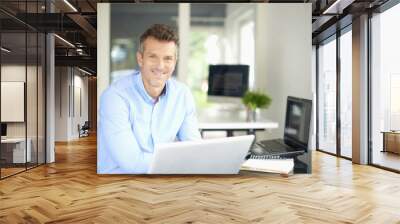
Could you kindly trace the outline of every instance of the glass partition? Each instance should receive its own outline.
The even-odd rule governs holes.
[[[26,89],[26,76],[27,72],[26,59],[27,59],[26,36],[26,32],[20,32],[6,33],[2,32],[1,37],[1,64],[1,122],[3,127],[6,131],[3,130],[1,144],[1,157],[2,165],[1,176],[4,177],[26,170],[26,162],[30,157],[30,150],[27,151],[26,132],[26,113],[25,109]]]
[[[11,175],[21,172],[45,162],[45,70],[44,68],[46,55],[45,48],[46,41],[45,35],[31,26],[22,22],[11,16],[0,12],[0,39],[1,51],[0,64],[1,98],[0,103],[2,137],[0,147],[0,178],[4,178]],[[19,1],[18,3],[14,2],[1,2],[0,6],[15,10],[16,17],[24,17],[25,13],[39,13],[44,12],[43,6],[45,1]]]

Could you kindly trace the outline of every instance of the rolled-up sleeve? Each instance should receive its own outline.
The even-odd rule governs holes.
[[[130,111],[133,108],[130,108],[128,103],[114,88],[108,88],[102,95],[100,101],[100,126],[101,138],[99,143],[105,152],[105,155],[109,156],[108,160],[112,160],[118,167],[121,173],[146,173],[148,169],[151,159],[151,154],[142,151],[136,139],[131,127],[131,123],[129,119]],[[98,164],[101,166],[107,164]]]
[[[184,119],[177,136],[179,141],[196,140],[201,139],[201,137],[198,126],[198,122],[197,118],[196,109],[192,94],[188,88],[185,88],[185,96],[184,94],[185,100],[186,110]]]

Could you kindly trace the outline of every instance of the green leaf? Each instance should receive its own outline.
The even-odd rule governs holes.
[[[247,91],[242,98],[242,101],[245,106],[252,110],[254,110],[257,108],[268,108],[271,103],[272,100],[271,99],[268,95],[263,93],[260,91]]]

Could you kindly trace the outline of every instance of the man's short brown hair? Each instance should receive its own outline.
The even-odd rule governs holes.
[[[142,53],[144,52],[144,42],[147,38],[152,37],[160,41],[166,41],[168,42],[173,41],[176,45],[177,48],[179,45],[179,39],[175,29],[168,25],[162,24],[154,24],[143,33],[140,37],[140,39],[138,51]]]

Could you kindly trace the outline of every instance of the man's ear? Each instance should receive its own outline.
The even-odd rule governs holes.
[[[141,52],[137,51],[136,53],[136,57],[138,65],[141,67],[142,67],[143,63],[143,56]]]

